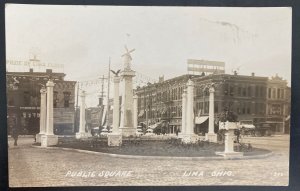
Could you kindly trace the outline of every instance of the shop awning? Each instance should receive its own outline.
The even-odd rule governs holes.
[[[201,124],[206,121],[209,117],[207,116],[199,116],[201,117],[196,117],[195,120],[195,124]]]
[[[142,117],[144,114],[144,110],[141,110],[138,116],[138,117]]]

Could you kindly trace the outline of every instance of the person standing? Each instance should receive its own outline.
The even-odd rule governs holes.
[[[19,131],[17,125],[17,121],[15,120],[17,120],[15,116],[14,115],[10,121],[10,125],[12,129],[12,130],[11,134],[14,140],[14,146],[17,146],[18,137],[19,135]]]

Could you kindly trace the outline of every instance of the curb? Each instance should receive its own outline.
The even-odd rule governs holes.
[[[80,153],[92,154],[100,156],[108,156],[116,158],[133,159],[145,159],[164,160],[178,160],[197,161],[216,160],[235,160],[254,159],[259,159],[268,157],[274,154],[272,152],[260,155],[250,156],[245,156],[241,158],[231,159],[227,159],[223,157],[219,156],[213,157],[180,157],[160,156],[146,156],[130,155],[126,155],[107,153],[99,152],[84,150],[70,148],[54,147],[44,147],[31,145],[31,147],[38,148],[46,149],[59,150],[72,151]]]

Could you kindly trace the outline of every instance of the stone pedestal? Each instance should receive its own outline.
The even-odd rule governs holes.
[[[217,143],[218,142],[217,138],[217,134],[213,133],[206,133],[205,136],[205,140],[208,140],[206,141]]]
[[[36,141],[37,143],[41,143],[41,136],[46,134],[42,133],[44,134],[40,133],[38,134],[36,134]]]
[[[56,135],[42,135],[41,138],[41,146],[44,147],[53,146],[58,144],[58,136]]]
[[[195,134],[180,134],[179,137],[181,140],[181,142],[186,144],[191,143],[195,143],[199,140],[199,136],[198,136]]]
[[[108,134],[108,146],[121,146],[122,144],[122,134],[116,134],[110,133],[112,134]]]
[[[120,131],[123,137],[124,136],[125,137],[136,136],[136,129],[135,128],[123,127],[125,128],[120,128]]]
[[[88,133],[84,132],[79,132],[75,134],[75,138],[78,139],[85,139],[89,137]]]
[[[221,155],[225,157],[224,158],[228,159],[232,159],[239,158],[243,157],[243,152],[235,152],[234,149],[234,137],[235,139],[234,130],[237,129],[238,129],[238,124],[235,122],[230,122],[226,121],[228,122],[220,122],[219,125],[219,129],[224,129],[226,130],[225,137],[225,147],[224,152],[216,152],[217,155]]]

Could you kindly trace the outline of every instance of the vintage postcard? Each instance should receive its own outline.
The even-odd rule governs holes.
[[[116,6],[36,5],[5,4],[7,114],[9,187],[93,186],[190,186],[216,185],[289,186],[289,155],[291,96],[291,51],[292,7],[202,7]]]

